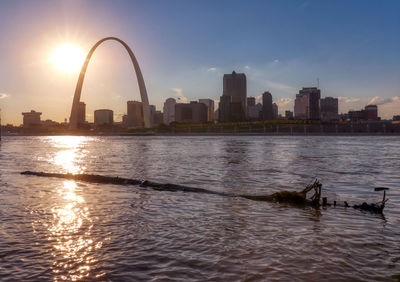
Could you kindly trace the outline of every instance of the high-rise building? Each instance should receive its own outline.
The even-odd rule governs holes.
[[[274,120],[278,119],[279,115],[278,114],[278,105],[275,103],[272,104],[273,114],[273,118]]]
[[[378,120],[378,110],[377,105],[367,105],[365,108],[366,115],[366,119],[369,120]]]
[[[149,105],[150,111],[150,123],[153,124],[154,124],[154,118],[156,113],[156,109],[155,105]]]
[[[220,98],[220,103],[219,107],[225,109],[219,112],[219,121],[245,121],[247,114],[246,97],[247,99],[247,86],[246,77],[244,73],[237,73],[233,70],[232,74],[225,74],[223,78],[223,94]]]
[[[129,127],[143,127],[144,125],[143,106],[142,102],[136,101],[128,101],[127,104],[127,114],[126,121],[125,125]]]
[[[320,90],[315,87],[306,87],[299,91],[299,94],[296,94],[295,107],[294,106],[295,112],[295,117],[299,119],[308,119],[315,120],[320,119],[320,110],[319,106],[320,94]]]
[[[31,112],[24,112],[22,113],[23,117],[23,125],[26,126],[35,125],[39,125],[41,124],[41,120],[40,117],[42,113],[41,112],[37,112],[33,110],[29,111]]]
[[[154,124],[155,126],[159,125],[163,123],[163,113],[160,111],[156,111],[153,118]]]
[[[247,100],[247,105],[248,107],[253,106],[254,106],[257,104],[255,103],[256,101],[255,97],[248,97]]]
[[[207,107],[205,104],[194,101],[193,101],[188,104],[189,103],[177,103],[175,106],[175,118],[177,122],[192,123],[202,123],[207,122],[207,118],[208,112]]]
[[[172,122],[175,121],[175,108],[176,100],[173,98],[167,98],[165,102],[163,108],[163,120],[164,124],[168,125]]]
[[[214,100],[210,99],[199,99],[199,103],[202,103],[206,105],[207,107],[207,121],[210,122],[214,120]]]
[[[86,104],[83,102],[79,102],[78,109],[78,124],[84,124],[86,121]]]
[[[327,97],[325,98],[320,99],[320,117],[322,121],[330,121],[337,120],[339,119],[338,110],[338,98]]]
[[[248,119],[252,121],[256,121],[261,119],[262,118],[261,113],[262,115],[262,104],[260,103],[255,104],[257,105],[248,106]]]
[[[272,97],[271,93],[267,91],[268,92],[264,92],[262,96],[263,104],[262,114],[263,120],[272,120],[273,118],[273,110],[272,101]]]
[[[100,109],[94,111],[94,123],[96,126],[107,125],[112,125],[113,123],[113,111],[108,109]]]

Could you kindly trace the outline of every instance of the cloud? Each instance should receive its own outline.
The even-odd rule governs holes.
[[[371,99],[368,103],[369,104],[377,105],[381,105],[393,103],[400,102],[400,97],[398,96],[393,97],[389,98],[384,98],[379,96],[375,96],[375,97]]]
[[[207,71],[209,72],[213,72],[217,70],[216,67],[210,67],[212,68],[208,68]]]
[[[246,65],[245,67],[244,65],[244,69],[249,70],[251,69],[250,66]]]
[[[277,59],[276,59],[272,62],[274,63],[278,63],[281,62]]]
[[[290,98],[282,98],[277,101],[274,102],[279,106],[277,107],[283,107],[289,104],[294,102],[294,99]]]
[[[360,101],[360,99],[358,98],[341,97],[338,97],[338,101],[342,103],[355,103]]]
[[[4,93],[0,93],[0,99],[6,98],[10,96],[9,95]]]
[[[298,90],[294,87],[281,83],[267,80],[265,83],[266,87],[268,87],[277,90],[287,93],[292,94],[296,93]]]
[[[171,88],[172,91],[175,92],[175,96],[179,101],[183,103],[187,103],[188,101],[188,99],[184,96],[182,92],[183,92],[181,88]]]

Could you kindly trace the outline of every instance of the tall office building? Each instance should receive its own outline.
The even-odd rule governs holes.
[[[322,121],[329,121],[338,120],[339,117],[338,112],[338,98],[327,97],[325,98],[320,99],[320,117]]]
[[[274,120],[278,119],[279,116],[278,111],[278,105],[275,103],[272,104],[273,114],[273,118]]]
[[[39,125],[41,124],[41,120],[40,117],[42,113],[41,112],[37,112],[33,110],[29,111],[31,112],[24,112],[22,113],[23,117],[23,125],[26,126],[35,125]]]
[[[294,109],[295,111],[295,117],[298,119],[308,119],[315,120],[320,119],[320,90],[315,87],[306,87],[299,91],[299,94],[296,94],[295,105]]]
[[[267,91],[268,92],[264,92],[262,96],[263,104],[262,114],[263,120],[272,120],[273,118],[273,110],[272,101],[272,97],[271,93]]]
[[[206,105],[207,107],[207,121],[209,122],[214,121],[214,100],[210,99],[199,99],[199,103],[202,103]]]
[[[192,101],[188,104],[189,103],[179,103],[175,104],[175,119],[177,122],[192,123],[202,123],[207,122],[208,112],[207,106],[205,104],[194,101]]]
[[[219,121],[245,121],[247,114],[246,97],[247,99],[247,86],[246,77],[244,73],[237,73],[233,70],[232,74],[225,74],[223,78],[223,94],[220,98],[220,103],[219,107],[224,109],[219,111]]]
[[[113,111],[108,109],[100,109],[94,111],[94,123],[96,126],[107,125],[112,125],[113,123]]]
[[[143,105],[142,102],[136,101],[128,101],[127,104],[127,109],[126,126],[131,127],[143,127],[144,125]]]
[[[83,102],[79,102],[78,109],[78,124],[84,124],[86,121],[86,104]]]
[[[366,119],[369,120],[378,120],[378,109],[376,105],[368,105],[365,107],[365,111]]]
[[[175,121],[175,108],[176,100],[173,98],[169,98],[164,102],[163,111],[163,120],[164,124],[168,125],[172,122]]]

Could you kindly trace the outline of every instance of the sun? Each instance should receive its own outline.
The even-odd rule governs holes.
[[[55,48],[51,55],[51,61],[56,68],[62,72],[67,73],[72,73],[78,71],[81,67],[84,61],[85,57],[84,53],[77,45],[69,44],[65,44],[59,46]]]

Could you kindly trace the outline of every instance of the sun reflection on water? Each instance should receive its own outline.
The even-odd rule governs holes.
[[[77,136],[55,136],[50,138],[50,142],[52,146],[59,150],[54,157],[52,162],[66,172],[75,174],[78,173],[82,173],[86,168],[83,161],[85,156],[88,152],[82,146],[88,141],[89,137]]]
[[[54,258],[52,269],[55,281],[64,280],[72,281],[83,280],[91,280],[90,275],[101,276],[106,273],[93,273],[93,267],[96,263],[97,252],[102,246],[102,242],[92,234],[94,223],[82,192],[78,187],[75,181],[65,180],[62,186],[58,187],[56,191],[57,194],[56,201],[51,209],[52,218],[52,222],[48,227],[49,234],[48,239],[53,246],[53,250],[52,254]],[[59,136],[50,138],[50,143],[52,147],[58,149],[53,157],[50,161],[64,172],[73,173],[81,173],[85,170],[84,163],[84,159],[88,152],[84,150],[84,146],[87,141],[88,137],[64,136]]]

